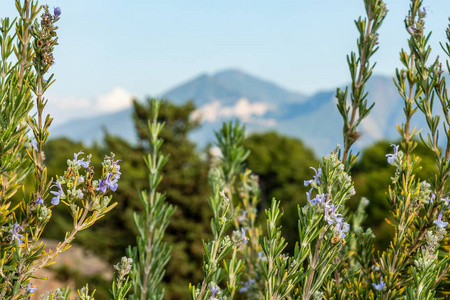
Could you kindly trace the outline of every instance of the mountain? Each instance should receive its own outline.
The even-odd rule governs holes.
[[[128,108],[118,112],[102,115],[97,117],[89,118],[75,119],[54,127],[50,128],[50,138],[64,137],[68,137],[72,140],[77,141],[81,141],[85,143],[90,144],[103,141],[105,130],[110,133],[124,138],[134,142],[137,138],[134,129],[134,124],[132,118],[132,108]]]
[[[274,130],[287,135],[298,137],[315,150],[317,154],[323,155],[335,148],[336,144],[342,144],[342,119],[336,107],[335,88],[309,96],[287,90],[269,81],[263,80],[238,70],[224,70],[212,75],[203,74],[164,93],[159,96],[179,104],[191,99],[198,107],[193,117],[202,119],[203,125],[192,134],[191,138],[201,147],[214,140],[213,130],[217,130],[223,121],[238,118],[245,122],[248,132]],[[360,127],[362,135],[355,146],[360,149],[379,139],[385,138],[394,139],[399,138],[394,125],[403,122],[402,101],[391,79],[383,76],[372,76],[366,86],[369,93],[368,101],[377,103],[370,116],[363,121]],[[51,137],[67,136],[72,139],[91,143],[102,140],[103,134],[102,128],[106,128],[111,133],[132,141],[136,139],[131,114],[131,107],[122,111],[111,114],[106,114],[95,118],[74,120],[54,128],[51,133]],[[424,117],[419,117],[413,120],[413,126],[425,127]]]
[[[252,102],[272,102],[276,101],[282,104],[303,102],[307,97],[299,93],[289,91],[271,82],[254,77],[239,70],[231,69],[211,75],[203,74],[175,88],[168,91],[161,96],[168,99],[177,104],[183,103],[188,100],[193,100],[198,107],[209,103],[213,100],[219,100],[225,105],[232,105],[238,99],[244,97],[248,99]]]

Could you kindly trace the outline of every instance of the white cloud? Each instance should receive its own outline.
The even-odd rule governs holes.
[[[237,101],[235,105],[231,106],[222,106],[221,101],[216,101],[206,104],[202,106],[192,113],[191,117],[195,119],[201,118],[200,119],[205,122],[214,122],[222,118],[231,118],[235,117],[247,122],[251,121],[254,122],[256,117],[260,117],[264,116],[267,112],[271,110],[271,106],[267,103],[261,102],[257,102],[251,103],[247,98],[242,98]],[[265,122],[269,125],[274,125],[274,120],[270,119]]]
[[[92,99],[71,97],[64,97],[60,98],[56,97],[48,96],[49,100],[45,111],[50,114],[54,119],[55,124],[61,124],[73,119],[91,117],[103,114],[116,112],[127,108],[131,106],[133,97],[131,93],[120,87],[116,86],[112,90],[105,94],[99,95]]]
[[[372,138],[376,140],[379,140],[383,138],[383,136],[379,128],[380,127],[376,122],[371,116],[368,116],[361,122],[362,128],[364,131],[366,133]]]
[[[218,119],[220,110],[221,108],[221,104],[219,101],[215,101],[204,105],[198,109],[197,109],[191,114],[191,118],[195,119],[199,119],[203,121],[210,122],[214,122]]]
[[[112,112],[119,111],[126,108],[130,107],[132,102],[133,97],[131,93],[120,87],[114,87],[110,92],[104,95],[96,96],[95,103],[99,112]]]

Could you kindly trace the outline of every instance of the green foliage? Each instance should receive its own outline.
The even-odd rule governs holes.
[[[165,193],[158,193],[157,189],[162,179],[161,173],[162,169],[168,161],[169,156],[161,153],[160,150],[164,142],[159,136],[164,127],[164,123],[158,122],[158,113],[161,102],[154,99],[151,101],[152,119],[148,123],[150,138],[150,147],[151,151],[144,159],[148,169],[149,191],[140,191],[140,200],[143,208],[141,213],[134,213],[133,215],[135,226],[138,232],[137,239],[137,247],[128,247],[127,251],[128,255],[132,257],[135,262],[132,269],[131,275],[133,286],[133,294],[129,297],[132,299],[153,299],[157,300],[163,298],[165,292],[160,285],[160,283],[165,272],[165,267],[170,258],[171,247],[162,241],[164,234],[169,223],[170,219],[175,211],[175,207],[167,203]]]
[[[343,91],[338,87],[336,94],[338,102],[337,107],[343,118],[343,127],[344,147],[342,156],[342,160],[346,165],[346,170],[350,170],[358,157],[352,155],[350,149],[354,142],[358,139],[360,134],[357,130],[357,127],[364,118],[367,117],[374,105],[373,102],[369,107],[367,99],[368,93],[364,91],[365,85],[372,73],[376,63],[370,63],[370,59],[378,49],[378,31],[387,13],[386,4],[381,0],[364,0],[366,14],[367,18],[355,20],[355,24],[359,33],[359,37],[357,41],[358,55],[353,52],[347,56],[347,60],[351,76],[352,83],[350,90],[350,106],[347,105],[348,87]]]
[[[207,182],[208,174],[208,162],[201,159],[195,149],[195,145],[188,138],[188,134],[199,125],[190,119],[190,114],[195,108],[191,102],[181,106],[174,105],[165,100],[160,107],[158,120],[165,123],[165,129],[161,133],[161,138],[165,141],[160,150],[164,153],[170,153],[170,158],[162,172],[163,178],[160,185],[161,190],[166,191],[167,202],[177,207],[166,232],[165,239],[169,244],[174,245],[171,258],[167,266],[165,279],[167,292],[166,299],[177,299],[189,297],[187,293],[187,287],[188,283],[201,278],[198,267],[202,260],[203,249],[201,245],[201,239],[209,236],[209,220],[211,213],[204,201],[209,198],[210,192],[206,184],[198,184]],[[144,129],[153,115],[149,99],[144,103],[134,102],[135,112],[134,116],[139,142],[134,151],[142,153],[149,148],[149,131]]]
[[[302,205],[306,204],[306,192],[310,189],[304,186],[304,179],[311,177],[312,170],[309,170],[310,166],[318,166],[319,162],[316,158],[312,150],[303,144],[300,140],[278,134],[274,132],[252,134],[247,137],[243,144],[245,148],[249,149],[251,153],[247,159],[247,165],[259,178],[259,183],[261,187],[261,204],[260,211],[269,206],[272,198],[281,200],[281,208],[284,212],[284,217],[280,220],[283,230],[283,234],[288,244],[287,248],[289,252],[293,253],[295,243],[298,239],[297,229],[298,225],[297,205]]]
[[[208,236],[210,211],[204,204],[210,193],[206,185],[198,183],[207,181],[208,163],[200,158],[200,154],[196,152],[195,145],[188,138],[188,134],[198,125],[189,119],[189,115],[195,109],[191,103],[181,106],[174,105],[165,100],[161,105],[158,119],[166,123],[161,133],[164,143],[161,147],[161,153],[170,153],[170,158],[161,173],[163,177],[159,186],[161,191],[166,190],[167,202],[178,207],[166,231],[165,240],[173,246],[172,256],[168,264],[163,281],[166,291],[165,299],[177,299],[189,297],[186,287],[191,280],[200,280],[201,276],[197,270],[202,258],[201,238]],[[113,263],[122,257],[127,245],[135,245],[136,230],[133,221],[133,212],[142,210],[138,190],[148,189],[147,170],[143,158],[150,149],[148,123],[152,115],[152,109],[150,100],[144,103],[135,102],[135,120],[137,131],[141,132],[138,145],[134,145],[122,139],[106,134],[104,145],[90,147],[65,139],[55,139],[48,142],[45,149],[46,163],[49,169],[49,178],[63,171],[67,158],[72,156],[74,149],[83,150],[87,153],[91,153],[95,168],[95,161],[108,151],[114,152],[121,161],[121,172],[126,175],[121,178],[119,187],[115,194],[118,203],[117,207],[104,218],[101,226],[94,225],[89,231],[81,232],[77,239],[77,243]],[[50,238],[60,238],[70,226],[68,215],[57,207],[45,237]],[[97,287],[92,282],[90,286]],[[102,235],[102,239],[95,238]]]
[[[222,155],[217,158],[209,173],[210,185],[214,195],[208,200],[214,216],[211,220],[211,228],[214,239],[208,242],[202,241],[205,252],[203,259],[203,271],[204,277],[201,283],[195,286],[190,283],[189,288],[191,299],[201,300],[206,299],[214,299],[219,296],[224,297],[234,298],[241,284],[240,279],[243,271],[244,261],[238,253],[247,248],[248,240],[245,230],[250,229],[255,234],[255,227],[240,227],[239,220],[236,215],[235,201],[239,208],[242,201],[236,201],[240,198],[237,194],[236,178],[242,171],[244,162],[249,153],[242,145],[246,129],[237,121],[234,123],[230,122],[224,123],[221,129],[216,133],[217,143]],[[255,207],[256,201],[244,201],[244,207],[252,214]],[[227,232],[234,222],[234,230],[231,239]],[[226,281],[226,290],[220,287],[222,279]],[[247,200],[248,194],[242,189],[243,198]],[[227,253],[232,251],[232,259],[227,259]],[[224,260],[224,268],[219,267],[219,263]]]
[[[371,202],[367,208],[367,212],[370,217],[365,220],[364,225],[372,229],[377,238],[375,245],[377,249],[384,249],[389,243],[393,236],[393,229],[384,221],[387,216],[386,213],[390,208],[387,198],[386,190],[391,182],[392,172],[392,167],[387,163],[385,154],[392,151],[391,142],[385,141],[380,141],[365,149],[352,170],[352,174],[355,181],[356,196],[349,203],[351,208],[356,208],[358,199],[365,197]],[[433,154],[423,144],[419,143],[415,150],[415,155],[422,160],[421,169],[417,175],[420,178],[428,181],[436,170]]]
[[[115,271],[112,288],[110,291],[113,300],[127,300],[126,296],[132,286],[132,282],[129,282],[129,277],[128,275],[131,269],[132,269],[133,261],[131,258],[123,257],[119,263],[114,266]]]
[[[267,237],[260,236],[260,242],[265,258],[260,260],[260,265],[262,276],[264,280],[264,299],[283,299],[292,294],[296,284],[307,274],[303,272],[301,265],[306,257],[303,253],[295,257],[288,257],[283,252],[287,244],[281,233],[281,228],[276,226],[283,214],[279,209],[279,203],[274,198],[270,209],[266,210],[267,226]],[[298,246],[295,250],[299,251]]]
[[[404,102],[405,123],[396,127],[402,139],[392,155],[388,142],[380,142],[365,151],[360,161],[351,153],[351,146],[359,138],[358,125],[372,111],[364,87],[376,65],[368,61],[378,49],[378,31],[388,11],[382,0],[363,0],[368,18],[355,21],[359,33],[357,54],[352,52],[347,58],[352,81],[351,87],[337,91],[337,107],[343,118],[344,146],[317,162],[312,152],[299,141],[272,133],[252,135],[244,141],[245,128],[238,123],[226,122],[216,136],[222,156],[202,160],[187,136],[199,124],[189,118],[195,108],[191,102],[181,106],[147,100],[143,103],[134,102],[134,117],[138,142],[134,145],[106,134],[105,147],[93,146],[93,155],[80,159],[81,152],[68,159],[83,146],[63,139],[45,144],[52,119],[42,115],[47,100],[42,96],[52,83],[52,74],[46,82],[43,77],[53,63],[53,49],[57,44],[56,23],[60,13],[52,15],[44,5],[40,23],[35,20],[39,9],[37,2],[15,1],[19,16],[15,34],[9,33],[14,24],[7,19],[1,20],[0,137],[0,203],[1,247],[0,298],[27,298],[34,292],[30,280],[36,270],[48,266],[59,253],[68,249],[78,233],[91,226],[93,231],[80,235],[80,242],[110,260],[122,254],[126,245],[132,245],[137,234],[137,245],[127,251],[134,259],[124,258],[115,266],[116,272],[110,293],[113,299],[125,300],[130,289],[134,287],[133,299],[163,299],[165,287],[169,299],[209,299],[234,299],[241,292],[250,299],[432,299],[443,295],[450,267],[450,238],[446,238],[450,205],[448,185],[450,170],[450,103],[441,65],[437,59],[431,64],[427,63],[431,49],[428,43],[430,36],[424,33],[426,12],[420,0],[412,0],[404,25],[409,35],[409,52],[400,52],[401,69],[397,69],[394,81]],[[66,235],[54,251],[45,252],[39,239],[49,221],[53,225],[48,235]],[[445,151],[438,147],[440,115],[433,114],[434,100],[438,98],[444,113]],[[410,126],[411,117],[418,111],[425,115],[429,132],[426,137]],[[108,190],[115,191],[122,172],[125,176],[118,193],[120,210],[110,214],[112,196],[106,195]],[[256,221],[257,213],[267,207],[271,197],[275,197],[266,211],[267,235]],[[377,246],[382,250],[375,253],[372,229],[363,229],[367,209],[372,218],[367,222],[378,236]],[[59,289],[46,295],[44,299],[67,299],[70,291]],[[94,295],[86,285],[77,292],[81,300],[92,300]],[[101,164],[91,165],[90,160],[100,161],[106,149],[115,151],[119,160],[107,155]],[[32,96],[36,98],[36,117],[29,117]],[[347,202],[355,193],[351,170],[356,178],[358,193],[348,207]],[[377,227],[383,217],[392,228],[393,237],[385,227]],[[450,56],[450,26],[444,50]],[[25,123],[30,127],[35,143],[28,141]],[[210,192],[205,186],[209,162],[212,167],[209,173]],[[103,227],[91,225],[107,214]],[[259,179],[243,167],[245,163],[259,175]],[[203,274],[197,270],[203,253]],[[16,54],[17,64],[10,63],[12,52]],[[103,169],[99,176],[94,174],[94,167]],[[213,217],[204,204],[207,198]],[[52,193],[52,206],[45,204]],[[284,225],[285,239],[279,221]],[[207,234],[209,224],[213,235]],[[16,192],[22,187],[22,195]]]

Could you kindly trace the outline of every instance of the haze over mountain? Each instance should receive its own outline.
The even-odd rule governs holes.
[[[202,119],[202,126],[192,134],[191,138],[201,147],[214,140],[213,130],[217,130],[223,121],[238,118],[246,123],[248,132],[273,130],[288,135],[298,137],[315,150],[318,155],[326,154],[342,142],[342,119],[336,107],[335,88],[308,96],[287,90],[269,81],[263,80],[238,70],[231,69],[211,75],[203,74],[164,93],[160,96],[178,104],[191,100],[198,106],[192,117]],[[368,101],[377,103],[371,114],[361,125],[361,137],[356,144],[357,148],[362,148],[382,138],[395,139],[399,137],[394,125],[403,122],[402,101],[391,78],[373,75],[366,86],[369,93]],[[133,109],[127,108],[121,111],[90,118],[73,120],[52,129],[51,137],[67,136],[74,140],[90,143],[102,140],[104,134],[102,128],[106,128],[109,133],[120,136],[133,142],[136,138],[131,115]],[[413,121],[414,126],[424,127],[424,116],[418,116]]]

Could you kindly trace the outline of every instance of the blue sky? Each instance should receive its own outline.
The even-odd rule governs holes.
[[[199,1],[174,0],[170,1],[136,0],[48,0],[49,7],[61,6],[62,12],[59,33],[59,45],[55,53],[56,64],[51,69],[56,75],[57,81],[48,94],[50,101],[62,105],[59,109],[66,109],[77,103],[97,103],[96,110],[108,109],[105,105],[115,89],[118,94],[142,97],[146,95],[156,95],[201,73],[212,73],[229,68],[238,68],[262,78],[271,80],[289,89],[309,94],[322,89],[328,89],[347,82],[349,77],[345,56],[355,48],[357,33],[353,20],[364,13],[362,0],[278,1],[255,0]],[[396,67],[400,67],[398,53],[402,47],[406,47],[407,34],[402,23],[411,0],[387,0],[387,6],[390,11],[380,31],[380,51],[374,56],[378,62],[375,73],[392,76]],[[427,29],[433,31],[431,45],[437,47],[439,40],[443,40],[450,13],[450,1],[438,0],[428,0],[423,3],[428,10]],[[14,0],[2,0],[0,6],[1,17],[15,16]],[[432,55],[442,54],[436,50]]]

